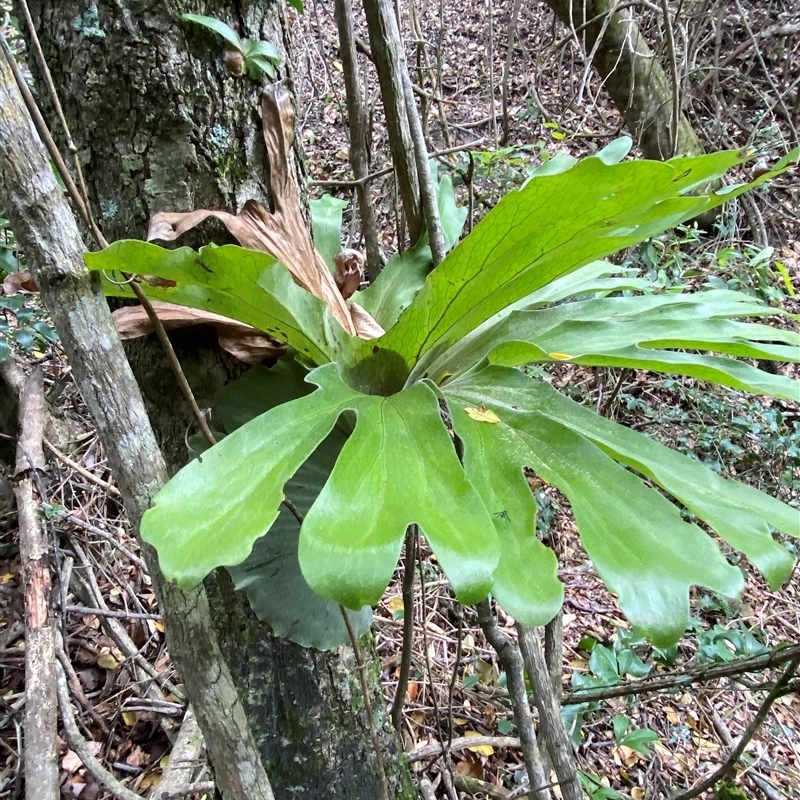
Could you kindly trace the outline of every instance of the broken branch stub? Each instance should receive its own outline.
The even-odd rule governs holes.
[[[239,214],[201,209],[185,213],[159,212],[151,218],[147,240],[173,241],[210,216],[219,219],[243,247],[269,253],[289,270],[297,284],[324,302],[332,315],[349,334],[371,339],[383,332],[374,320],[364,318],[364,310],[355,317],[322,257],[315,249],[302,215],[297,186],[288,157],[294,138],[294,111],[290,95],[285,82],[277,82],[263,89],[261,100],[263,134],[269,162],[274,211],[270,211],[253,199],[247,201]]]

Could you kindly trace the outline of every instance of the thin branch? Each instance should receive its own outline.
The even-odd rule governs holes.
[[[30,37],[30,44],[43,78],[47,87],[57,117],[62,127],[68,150],[72,153],[75,172],[82,197],[84,202],[90,230],[99,231],[92,214],[77,148],[73,142],[68,124],[50,71],[44,56],[42,48],[28,7],[27,0],[19,0],[19,7],[21,8]]]
[[[365,711],[374,749],[380,784],[382,800],[389,800],[388,786],[382,752],[379,740],[371,703],[366,673],[366,665],[363,659],[356,635],[349,618],[347,611],[344,606],[340,605],[340,609],[356,659],[356,666],[359,676],[364,703]]]
[[[109,244],[93,220],[87,201],[81,195],[71,176],[55,143],[51,133],[29,89],[1,30],[0,31],[0,45],[35,127],[62,179],[68,194],[75,208],[100,247],[105,248]],[[180,387],[206,440],[213,446],[216,442],[205,419],[205,415],[201,412],[161,321],[158,317],[150,301],[136,281],[132,280],[130,284],[132,291],[143,307],[160,341]]]
[[[500,630],[491,607],[491,601],[487,599],[476,605],[479,623],[489,644],[494,648],[506,673],[508,689],[520,738],[521,746],[529,780],[530,797],[536,800],[549,800],[551,794],[545,787],[547,780],[533,725],[524,677],[524,667],[518,644]]]
[[[118,800],[142,800],[142,796],[130,790],[105,768],[102,764],[91,752],[86,741],[78,729],[70,699],[65,675],[60,663],[56,667],[56,680],[59,705],[61,712],[63,726],[69,746],[78,756],[83,764],[94,779]]]
[[[777,648],[769,653],[744,659],[737,659],[724,664],[702,667],[688,673],[655,676],[604,688],[569,693],[562,698],[562,706],[652,692],[658,692],[725,677],[731,677],[765,669],[789,661],[800,653],[800,642],[784,647]]]
[[[519,13],[521,8],[522,0],[514,0],[512,11],[508,26],[507,35],[507,50],[501,85],[502,107],[502,124],[503,130],[501,144],[506,145],[508,141],[510,133],[510,128],[508,112],[508,105],[509,85],[511,69],[513,63],[514,47],[514,43]]]
[[[762,703],[755,716],[742,735],[738,743],[726,760],[716,771],[691,789],[674,796],[671,800],[689,800],[700,795],[731,772],[751,740],[765,720],[773,703],[779,698],[792,691],[789,684],[800,662],[800,655],[796,655],[792,660]]]
[[[327,180],[311,180],[307,182],[307,186],[312,186],[326,188],[355,188],[361,185],[389,174],[394,171],[394,166],[386,167],[357,179]],[[485,137],[463,144],[447,148],[430,153],[430,158],[438,158],[461,151],[467,151],[475,149],[484,145],[486,141]]]
[[[116,497],[121,497],[120,493],[116,486],[100,478],[64,454],[54,445],[45,438],[44,443],[45,447],[62,462],[87,480],[93,483]]]
[[[661,0],[661,5],[664,25],[666,46],[670,61],[670,74],[672,87],[672,102],[670,128],[670,155],[674,158],[678,153],[678,132],[680,108],[679,85],[679,80],[676,50],[669,7],[669,0]]]
[[[392,721],[396,731],[400,729],[407,688],[412,660],[412,651],[414,635],[414,581],[418,530],[417,526],[412,524],[407,529],[405,539],[404,572],[402,589],[403,609],[403,631],[401,660],[396,691],[391,712]]]
[[[452,751],[459,751],[469,747],[490,746],[498,748],[520,749],[520,741],[519,737],[492,736],[474,736],[453,738],[448,749]],[[406,760],[410,763],[435,758],[444,753],[445,749],[444,744],[437,742],[433,742],[415,748],[405,753]]]

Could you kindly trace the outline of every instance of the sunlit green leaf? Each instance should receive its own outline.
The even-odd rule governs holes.
[[[202,247],[198,253],[187,247],[169,250],[139,240],[121,240],[101,251],[85,253],[85,262],[91,270],[105,270],[103,289],[110,296],[133,297],[131,289],[121,281],[120,272],[160,277],[159,286],[144,280],[141,285],[149,297],[221,314],[251,325],[292,346],[314,363],[321,364],[330,360],[331,346],[325,320],[326,310],[322,302],[296,284],[287,270],[267,254],[231,245]]]
[[[567,426],[616,460],[634,469],[663,488],[709,525],[730,544],[745,553],[762,572],[773,587],[779,586],[790,574],[794,560],[786,549],[772,539],[769,525],[794,536],[800,535],[800,512],[760,491],[739,482],[725,479],[700,463],[680,454],[637,432],[599,416],[589,409],[569,399],[544,382],[531,380],[518,371],[499,367],[489,367],[448,386],[445,393],[456,392],[463,402],[485,402],[488,394],[495,399],[489,404],[503,418],[503,413],[497,408],[535,410],[553,420]]]
[[[372,285],[358,296],[359,302],[385,330],[391,328],[422,286],[432,266],[428,234],[424,232],[420,239],[413,247],[391,258]],[[466,219],[467,209],[457,205],[450,175],[444,175],[438,184],[437,195],[439,211],[446,250],[450,250],[458,240]],[[431,162],[432,180],[436,181],[438,173],[435,162]]]
[[[390,397],[366,396],[354,397],[350,405],[358,414],[355,430],[347,441],[329,479],[306,518],[300,540],[300,563],[308,583],[319,593],[352,608],[375,603],[383,593],[395,568],[407,525],[415,522],[420,526],[459,598],[467,604],[484,598],[492,586],[492,577],[499,558],[499,548],[492,520],[474,488],[468,482],[440,416],[439,404],[433,392],[425,385],[419,384]],[[333,377],[326,372],[326,383]]]
[[[267,533],[277,517],[285,483],[330,432],[352,393],[348,388],[332,381],[326,388],[276,407],[237,430],[180,471],[157,495],[154,507],[145,513],[141,527],[143,538],[158,549],[161,567],[168,579],[176,579],[182,587],[192,587],[218,566],[239,564],[248,556],[256,539]],[[336,371],[335,365],[325,365],[315,375],[323,377],[328,370]]]
[[[629,161],[609,166],[597,157],[587,157],[562,173],[535,177],[524,188],[508,193],[430,276],[396,326],[382,340],[382,345],[403,355],[411,366],[431,348],[447,349],[493,315],[559,277],[591,261],[641,241],[713,207],[788,168],[797,155],[795,151],[749,185],[737,187],[724,197],[716,194],[687,195],[746,160],[733,151],[663,162]]]
[[[797,381],[760,370],[743,361],[684,351],[703,350],[744,358],[800,361],[800,336],[795,332],[758,324],[733,321],[727,318],[738,316],[763,316],[776,312],[747,295],[719,290],[681,295],[659,295],[605,298],[564,304],[549,308],[514,312],[498,324],[464,340],[430,366],[433,376],[446,372],[454,375],[488,355],[490,362],[510,366],[538,362],[564,361],[595,366],[620,366],[686,375],[752,392],[794,399],[800,395]]]
[[[321,198],[309,200],[309,205],[312,222],[314,243],[316,248],[322,256],[329,268],[334,269],[335,265],[333,259],[342,249],[341,239],[342,215],[343,209],[347,207],[348,201],[325,194]]]
[[[446,386],[444,392],[449,404],[474,403],[477,395],[501,417],[501,424],[487,427],[484,436],[507,436],[514,449],[517,466],[531,466],[540,477],[559,488],[570,500],[583,544],[604,582],[619,595],[620,605],[631,623],[658,644],[669,644],[681,636],[689,621],[688,591],[692,584],[703,585],[733,597],[743,586],[742,572],[728,564],[711,538],[697,526],[683,521],[677,508],[575,430],[540,412],[531,397],[521,397],[513,407],[505,402],[504,384],[516,388],[521,373],[508,369],[505,376],[495,367],[491,386],[487,381],[476,387],[466,378]]]
[[[467,476],[491,513],[500,544],[500,560],[494,575],[492,593],[508,613],[518,621],[533,626],[544,625],[556,615],[563,601],[563,588],[556,575],[557,560],[553,552],[536,538],[536,506],[532,492],[516,457],[515,441],[503,431],[493,432],[494,425],[474,423],[467,411],[452,403],[450,409],[454,430],[465,444],[464,465]]]

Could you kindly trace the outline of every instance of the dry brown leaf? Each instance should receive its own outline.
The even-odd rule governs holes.
[[[37,292],[38,288],[29,271],[23,271],[9,273],[3,281],[2,287],[4,295],[9,296],[17,294],[20,290],[28,292]]]
[[[269,253],[289,270],[296,283],[324,302],[333,316],[349,334],[373,339],[372,328],[365,320],[357,326],[351,314],[351,310],[336,283],[334,277],[312,244],[300,207],[297,187],[289,161],[289,154],[294,138],[294,109],[285,81],[269,85],[262,93],[261,106],[264,139],[269,159],[274,211],[270,211],[254,200],[248,200],[239,214],[201,209],[185,213],[159,212],[151,218],[147,240],[172,241],[211,216],[221,221],[243,247]],[[362,308],[359,316],[366,316],[380,329]]]
[[[470,758],[466,758],[465,760],[460,761],[456,764],[455,771],[464,777],[475,778],[479,780],[483,780],[484,774],[482,765],[478,762]]]
[[[347,248],[333,257],[335,267],[334,280],[342,295],[345,299],[349,299],[357,290],[364,278],[365,270],[365,258],[363,254],[354,249]]]
[[[152,301],[153,308],[167,331],[190,326],[209,324],[216,330],[220,346],[235,357],[249,364],[259,363],[266,358],[277,358],[285,353],[285,346],[268,335],[248,325],[214,313],[158,301]],[[153,326],[145,310],[140,306],[128,306],[113,311],[112,317],[119,336],[124,340],[147,335],[153,332]]]
[[[351,316],[355,326],[357,337],[364,339],[371,339],[381,337],[385,332],[383,329],[365,309],[355,302],[351,302],[350,307]]]

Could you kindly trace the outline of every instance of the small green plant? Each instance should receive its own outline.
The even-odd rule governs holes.
[[[740,622],[736,628],[725,628],[717,624],[710,630],[699,631],[697,635],[698,645],[697,659],[702,662],[726,663],[732,659],[765,654],[769,652],[769,648],[760,642],[753,633]]]
[[[622,714],[616,714],[613,720],[613,726],[615,742],[619,746],[624,746],[645,756],[649,756],[651,752],[647,745],[659,740],[659,735],[653,730],[649,728],[631,728],[631,720],[626,716]]]
[[[600,776],[593,772],[589,772],[579,771],[579,778],[584,789],[591,800],[622,800],[622,795],[614,789],[604,785]]]
[[[275,67],[282,62],[276,49],[271,43],[263,40],[241,39],[235,31],[225,23],[217,19],[202,15],[186,13],[182,15],[182,19],[202,26],[220,35],[225,41],[223,57],[230,71],[236,75],[245,70],[252,79],[259,80],[264,74],[273,79],[276,75]],[[302,3],[297,0],[288,1],[302,12]]]
[[[56,342],[57,334],[50,325],[46,314],[40,305],[32,300],[30,293],[14,293],[4,297],[4,289],[0,288],[0,362],[4,362],[15,347],[29,354],[44,348],[48,342]],[[20,258],[7,220],[0,216],[0,287],[10,276],[15,277],[25,268],[24,259]]]
[[[45,312],[36,304],[31,303],[29,296],[19,294],[9,297],[0,297],[0,362],[5,361],[14,347],[18,347],[29,355],[45,348],[47,343],[57,342],[57,335],[49,323]]]
[[[796,293],[786,266],[781,261],[774,259],[774,247],[761,248],[751,245],[746,245],[741,248],[727,247],[717,253],[717,262],[714,272],[707,279],[707,285],[712,288],[730,289],[751,294],[771,303],[783,303],[788,296],[796,297]]]

